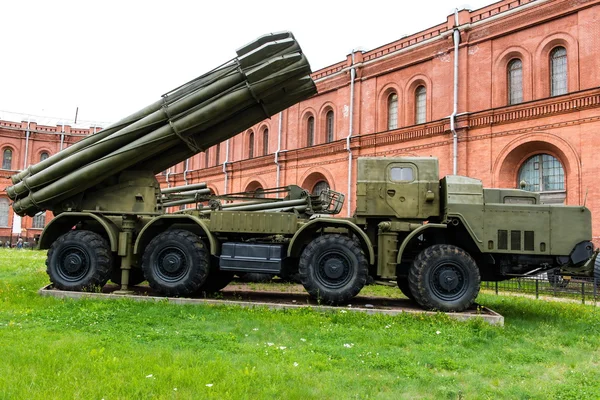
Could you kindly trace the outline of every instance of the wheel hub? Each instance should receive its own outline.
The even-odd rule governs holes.
[[[65,258],[64,267],[65,271],[70,274],[72,274],[80,270],[83,265],[84,265],[84,261],[80,255],[78,254],[71,253]]]
[[[337,279],[341,277],[344,271],[344,265],[340,260],[336,259],[328,259],[325,263],[324,267],[324,271],[327,277],[331,279]]]
[[[452,301],[459,298],[464,294],[468,287],[468,281],[466,273],[460,263],[451,262],[443,262],[437,265],[433,270],[429,278],[432,290],[435,296],[444,301]]]
[[[458,286],[459,282],[458,276],[455,271],[451,270],[445,270],[440,273],[439,279],[439,283],[442,288],[448,291],[452,291]]]
[[[168,273],[174,273],[180,269],[182,265],[182,260],[180,255],[171,253],[164,257],[161,264],[162,269]]]

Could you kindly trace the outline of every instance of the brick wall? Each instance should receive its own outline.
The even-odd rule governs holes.
[[[600,0],[504,0],[475,11],[460,10],[458,27],[460,31],[458,109],[456,124],[458,139],[458,173],[481,179],[487,187],[517,187],[519,167],[530,157],[542,153],[556,157],[564,167],[566,204],[582,204],[586,198],[594,217],[600,212],[600,190],[595,183],[600,167],[597,156],[600,144],[594,137],[600,126]],[[258,124],[230,139],[228,155],[225,142],[221,144],[218,161],[216,146],[210,149],[208,163],[203,152],[190,159],[185,177],[189,183],[205,181],[218,195],[261,187],[274,187],[278,179],[275,153],[280,145],[278,156],[280,185],[297,184],[310,190],[323,179],[335,190],[347,193],[349,155],[346,143],[351,124],[352,176],[356,177],[356,158],[362,156],[434,156],[440,158],[441,175],[453,173],[453,139],[449,117],[453,109],[454,15],[449,15],[445,22],[369,51],[340,56],[340,62],[313,73],[320,94]],[[567,94],[550,98],[549,54],[557,45],[567,49]],[[523,103],[508,106],[507,65],[514,58],[522,60]],[[55,153],[58,141],[57,127],[37,127],[29,155],[31,163],[42,149]],[[24,128],[22,123],[8,127],[0,126],[3,143],[15,149],[14,165],[22,169]],[[421,85],[426,88],[425,123],[415,125],[415,89]],[[398,95],[398,129],[388,130],[388,97],[392,92]],[[168,169],[169,185],[184,185],[185,162]],[[331,110],[334,114],[333,142],[326,143],[326,115]],[[308,117],[314,117],[314,146],[307,147]],[[351,106],[351,68],[355,68],[354,102]],[[254,137],[254,158],[248,159],[250,132]],[[594,237],[600,237],[600,218],[594,218]],[[355,183],[351,179],[350,208],[354,208]],[[267,155],[263,155],[263,133],[268,129]],[[1,171],[0,190],[4,189],[7,173]],[[167,175],[160,175],[159,180],[166,186]],[[222,166],[226,159],[227,184]],[[346,203],[342,216],[348,212]]]

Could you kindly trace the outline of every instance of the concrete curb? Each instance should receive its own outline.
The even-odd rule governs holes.
[[[53,289],[51,284],[37,290],[41,296],[65,299],[87,299],[110,300],[127,299],[135,301],[161,302],[165,301],[174,304],[220,305],[229,306],[233,305],[246,308],[265,307],[278,310],[308,308],[321,312],[338,312],[342,310],[370,314],[398,315],[404,313],[416,314],[435,315],[440,312],[426,311],[412,307],[408,300],[371,297],[373,298],[361,297],[362,302],[372,300],[373,303],[384,301],[386,306],[376,306],[367,304],[371,307],[359,306],[330,306],[304,303],[287,303],[281,302],[275,303],[271,302],[248,300],[191,298],[162,297],[158,296],[133,294],[74,292],[64,291]],[[444,313],[449,317],[461,321],[465,321],[478,318],[492,325],[504,326],[504,317],[492,310],[485,307],[481,307],[476,310],[458,313]],[[270,292],[261,292],[261,293],[285,298],[289,297],[290,293]],[[244,295],[250,295],[257,292],[237,292]]]

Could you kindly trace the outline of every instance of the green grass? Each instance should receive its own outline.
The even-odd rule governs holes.
[[[458,323],[442,314],[433,316],[419,315],[384,316],[347,312],[321,313],[306,309],[293,310],[245,309],[227,306],[175,305],[164,302],[138,303],[131,301],[64,300],[39,296],[36,291],[48,282],[44,269],[45,253],[35,251],[0,249],[0,398],[5,399],[263,399],[350,399],[354,398],[409,399],[565,399],[600,398],[600,312],[598,307],[482,294],[477,301],[505,315],[505,328],[491,326],[480,320]],[[397,288],[378,287],[373,294],[399,296]]]

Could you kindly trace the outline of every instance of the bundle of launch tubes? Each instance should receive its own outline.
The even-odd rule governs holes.
[[[162,189],[157,202],[162,208],[181,206],[195,203],[195,208],[176,211],[176,213],[192,210],[199,211],[199,215],[207,215],[216,210],[270,212],[294,212],[312,214],[338,214],[341,210],[345,196],[340,193],[327,189],[317,194],[312,194],[296,185],[291,185],[283,187],[263,189],[260,193],[254,192],[242,192],[225,195],[213,195],[206,182],[196,184]]]
[[[32,216],[43,210],[52,210],[61,203],[88,190],[125,170],[147,170],[156,174],[245,130],[257,123],[315,94],[317,89],[310,75],[310,65],[290,31],[264,35],[239,49],[236,58],[205,74],[163,95],[159,100],[43,161],[30,167],[11,177],[13,185],[7,188],[8,195],[13,201],[13,209],[18,214]]]

